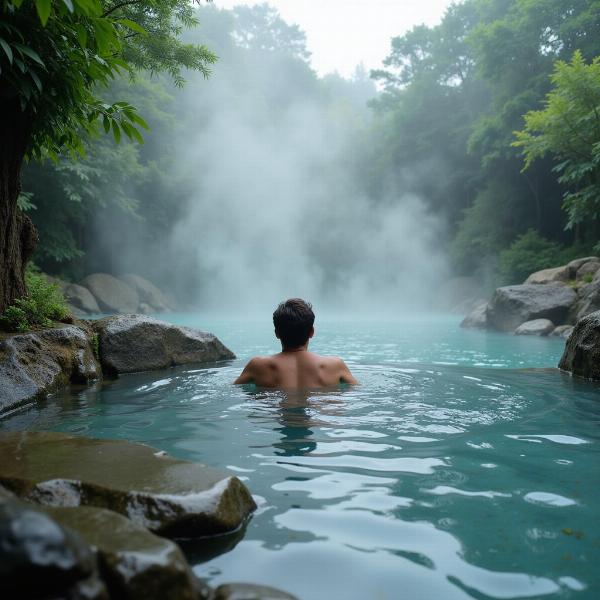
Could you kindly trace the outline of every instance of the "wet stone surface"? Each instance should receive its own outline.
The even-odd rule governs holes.
[[[201,537],[233,531],[242,525],[256,506],[249,491],[237,478],[199,464],[176,459],[145,445],[121,441],[91,439],[50,432],[8,432],[0,434],[0,483],[23,499],[50,506],[76,506],[85,505],[111,509],[129,518],[135,523],[163,535],[188,538]]]

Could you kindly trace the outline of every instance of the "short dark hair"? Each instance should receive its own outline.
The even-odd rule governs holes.
[[[307,342],[314,324],[315,316],[312,310],[312,305],[299,298],[292,298],[280,303],[273,315],[273,321],[276,333],[281,341],[284,349],[292,349],[301,347]]]

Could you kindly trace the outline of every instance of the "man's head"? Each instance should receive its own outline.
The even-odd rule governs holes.
[[[307,343],[314,332],[313,326],[315,318],[311,304],[297,298],[287,300],[279,305],[273,314],[273,321],[276,335],[280,340],[284,349],[289,350],[299,348]]]

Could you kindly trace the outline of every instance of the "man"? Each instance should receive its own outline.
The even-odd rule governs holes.
[[[314,315],[311,304],[297,298],[287,300],[279,305],[273,314],[273,320],[276,336],[281,342],[283,352],[267,357],[255,357],[250,360],[239,377],[235,380],[235,384],[253,383],[260,387],[286,389],[335,387],[341,382],[351,384],[358,383],[349,370],[344,361],[336,357],[323,357],[308,351],[309,340],[314,336]]]

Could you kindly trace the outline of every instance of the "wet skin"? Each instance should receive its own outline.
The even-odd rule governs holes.
[[[305,345],[292,349],[283,349],[280,353],[265,357],[255,357],[251,359],[234,383],[238,384],[253,383],[259,387],[280,389],[325,388],[335,386],[341,383],[354,384],[358,383],[342,359],[335,357],[324,357],[308,351],[308,344],[310,339],[314,334],[314,329]]]

